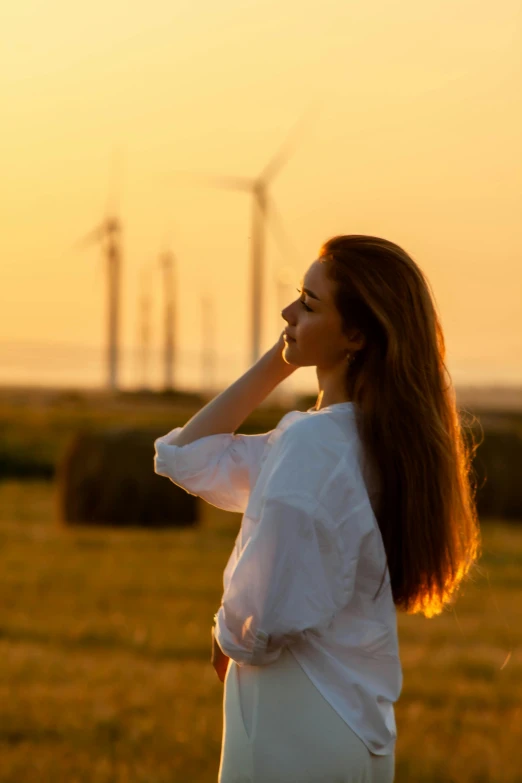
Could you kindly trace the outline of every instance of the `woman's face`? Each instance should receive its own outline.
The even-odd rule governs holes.
[[[349,351],[359,346],[342,333],[341,327],[342,321],[333,300],[333,282],[326,277],[324,263],[315,260],[305,274],[299,288],[300,293],[299,297],[283,309],[282,314],[288,325],[287,329],[290,336],[296,341],[286,341],[284,355],[288,363],[300,366],[315,366],[326,369],[332,368],[342,362],[346,362],[346,356]]]

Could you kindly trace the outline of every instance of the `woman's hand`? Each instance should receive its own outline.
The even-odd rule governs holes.
[[[298,365],[292,365],[283,356],[287,344],[283,338],[284,330],[282,330],[277,341],[267,352],[271,359],[272,372],[275,373],[279,383],[298,369]]]
[[[219,646],[215,638],[214,629],[214,625],[212,628],[212,651],[211,662],[216,671],[221,682],[224,682],[230,658],[225,655]]]
[[[283,350],[285,349],[286,345],[283,335],[284,333],[284,329],[280,334],[278,339],[274,347],[275,350],[280,354],[282,354]]]
[[[234,433],[244,421],[266,398],[277,386],[297,369],[297,365],[288,364],[283,357],[285,346],[282,331],[277,342],[265,353],[239,378],[196,413],[181,429],[177,435],[175,445],[183,446],[209,435],[224,433]]]

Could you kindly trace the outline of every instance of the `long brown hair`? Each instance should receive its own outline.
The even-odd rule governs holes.
[[[427,617],[437,615],[456,598],[458,587],[479,556],[480,531],[475,502],[476,489],[472,458],[477,445],[464,437],[453,387],[445,363],[445,340],[430,285],[418,266],[406,252],[391,241],[366,235],[340,235],[329,239],[320,250],[319,261],[324,264],[327,277],[334,283],[334,298],[346,335],[356,327],[365,335],[365,345],[355,355],[346,375],[347,393],[360,413],[357,419],[366,458],[377,473],[381,490],[376,515],[385,548],[394,603],[409,614],[421,612]]]

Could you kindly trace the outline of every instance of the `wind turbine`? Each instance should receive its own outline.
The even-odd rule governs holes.
[[[289,157],[291,148],[295,143],[299,131],[311,110],[309,109],[295,126],[291,135],[257,178],[249,178],[211,175],[185,171],[174,172],[166,176],[185,177],[222,188],[251,192],[253,196],[252,213],[251,258],[251,311],[252,315],[251,330],[251,361],[253,365],[260,357],[261,318],[263,310],[263,278],[265,262],[265,222],[268,216],[270,226],[278,242],[283,242],[287,251],[289,246],[278,211],[275,206],[273,200],[268,194],[268,187]]]
[[[214,300],[206,290],[200,296],[202,319],[202,335],[203,341],[201,353],[201,380],[200,387],[204,393],[210,397],[215,393],[216,384],[215,381],[215,364],[216,354],[215,343],[216,329],[214,305]]]
[[[151,339],[151,330],[150,326],[152,303],[151,299],[152,265],[150,262],[143,265],[141,269],[141,282],[139,296],[138,341],[139,347],[139,367],[141,379],[141,387],[144,391],[149,388],[148,377]]]
[[[115,194],[113,190],[112,196],[108,200],[105,219],[95,229],[85,236],[74,245],[74,249],[81,249],[94,243],[101,243],[106,260],[107,278],[107,369],[108,373],[107,384],[110,391],[116,391],[118,387],[118,369],[120,325],[120,300],[122,251],[121,242],[122,224],[116,213]]]
[[[166,249],[160,256],[160,267],[163,272],[164,298],[164,375],[164,389],[170,391],[173,389],[173,370],[175,354],[174,337],[174,322],[175,318],[174,295],[174,265],[175,259],[173,254]]]

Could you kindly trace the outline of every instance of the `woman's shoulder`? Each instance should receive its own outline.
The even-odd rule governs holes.
[[[357,435],[351,423],[344,424],[340,427],[334,418],[325,413],[320,415],[311,415],[307,412],[297,411],[291,411],[284,416],[272,432],[268,443],[271,462],[279,457],[286,462],[290,461],[301,465],[305,462],[326,465],[335,465],[344,457],[350,454],[357,439]]]
[[[346,416],[340,417],[332,414],[330,410],[326,408],[318,411],[291,411],[282,418],[276,428],[280,434],[284,433],[287,441],[291,439],[299,441],[306,440],[307,444],[313,443],[345,446],[347,442],[353,440],[357,435],[357,427],[353,416]]]

